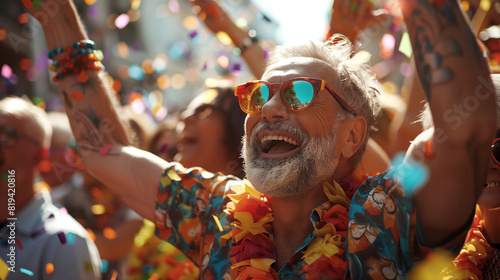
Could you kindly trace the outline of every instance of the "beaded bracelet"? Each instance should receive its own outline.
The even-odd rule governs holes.
[[[242,42],[240,46],[237,47],[240,49],[240,53],[241,55],[251,46],[259,41],[257,37],[246,37]]]
[[[93,52],[94,52],[94,49],[88,48],[86,49],[81,49],[73,51],[71,54],[65,56],[65,57],[58,61],[53,62],[49,67],[49,70],[56,72],[57,67],[62,66],[63,66],[70,61],[70,59],[79,55],[83,55],[81,56],[85,57],[85,55],[93,55],[97,60],[97,58]]]
[[[65,68],[58,74],[53,77],[53,81],[57,83],[57,82],[65,76],[71,74],[76,74],[84,70],[97,70],[95,71],[101,70],[105,70],[105,68],[103,64],[99,61],[89,61],[92,63],[85,64],[78,66],[76,66],[72,64]]]
[[[52,50],[48,52],[48,58],[52,60],[53,56],[64,52],[65,51],[68,53],[72,53],[73,51],[81,48],[94,49],[95,44],[93,41],[89,40],[81,40],[79,41],[74,43],[70,46],[65,48],[57,48]]]

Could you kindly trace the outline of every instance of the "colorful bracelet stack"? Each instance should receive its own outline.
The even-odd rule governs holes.
[[[48,52],[48,58],[51,59],[56,55],[66,52],[66,55],[61,59],[53,62],[49,67],[50,70],[57,73],[53,78],[53,82],[57,82],[66,75],[71,74],[76,74],[84,70],[105,70],[104,65],[99,60],[94,51],[95,42],[89,40],[82,40],[72,44],[72,46],[64,48],[57,48]],[[60,71],[57,71],[57,69],[68,65]]]

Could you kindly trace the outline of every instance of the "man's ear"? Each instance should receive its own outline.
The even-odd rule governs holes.
[[[355,118],[346,120],[341,127],[342,143],[340,143],[340,155],[346,158],[350,158],[357,152],[364,142],[367,132],[367,125],[366,121],[363,117],[357,116]]]

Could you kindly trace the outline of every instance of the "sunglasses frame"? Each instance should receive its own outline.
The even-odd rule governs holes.
[[[491,148],[491,156],[495,163],[500,166],[500,161],[496,159],[496,158],[493,152],[494,146],[495,143],[500,141],[500,138],[496,138],[492,141]]]
[[[288,80],[283,83],[270,83],[266,81],[262,80],[258,80],[252,81],[235,86],[235,93],[234,95],[238,97],[239,101],[240,107],[245,113],[249,114],[254,114],[259,112],[262,110],[252,111],[246,110],[242,105],[243,97],[243,93],[248,86],[255,84],[260,83],[264,84],[270,88],[269,98],[264,104],[268,102],[274,95],[276,89],[280,89],[280,97],[282,102],[289,110],[294,111],[302,111],[310,107],[310,106],[314,101],[321,90],[326,89],[332,96],[340,106],[341,108],[357,117],[357,113],[338,95],[328,86],[324,80],[320,79],[304,77],[299,77]],[[286,86],[295,81],[307,81],[312,85],[314,90],[312,99],[308,106],[300,109],[293,109],[286,103],[284,99],[283,90]]]

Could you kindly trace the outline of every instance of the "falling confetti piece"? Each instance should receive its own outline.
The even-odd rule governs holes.
[[[109,227],[106,227],[105,229],[104,227],[103,234],[107,239],[112,240],[116,238],[117,236],[117,234],[115,230]]]
[[[218,227],[221,232],[223,231],[223,229],[219,220],[217,216],[213,215],[212,215]]]
[[[47,172],[46,173],[51,171],[52,169],[52,165],[50,161],[48,160],[41,160],[39,164],[39,170],[43,172]]]
[[[395,179],[399,181],[399,183],[405,191],[407,193],[411,196],[413,194],[426,184],[429,177],[429,171],[427,166],[423,163],[416,161],[410,157],[405,160],[405,153],[399,153],[394,156],[391,165],[397,168],[394,174]]]
[[[122,29],[126,27],[130,21],[130,19],[128,15],[126,14],[120,14],[115,20],[115,24],[118,29]]]
[[[0,259],[0,279],[6,279],[8,274],[9,274],[9,267],[3,259]]]
[[[24,268],[20,268],[20,272],[30,276],[34,276],[34,273],[33,272],[29,270]]]
[[[118,272],[115,270],[114,270],[112,275],[111,280],[116,280]]]
[[[79,83],[83,83],[87,82],[88,78],[87,73],[86,75],[85,71],[81,71],[80,75],[78,76],[77,80]]]
[[[9,65],[5,64],[4,64],[1,69],[1,75],[6,78],[9,79],[12,75],[12,69]]]
[[[22,0],[23,3],[27,9],[31,8],[33,5],[32,1],[28,0]]]
[[[95,215],[100,215],[104,214],[106,210],[104,206],[105,205],[100,204],[96,204],[91,206],[91,212]]]
[[[47,263],[46,268],[46,273],[50,275],[54,270],[54,265],[51,263]]]
[[[106,156],[109,151],[111,147],[111,145],[106,143],[104,143],[103,147],[100,149],[99,154],[99,155],[104,156]]]
[[[22,243],[21,242],[19,238],[15,238],[15,243],[20,250],[24,250],[22,249],[24,248]]]
[[[8,181],[9,177],[6,173],[4,173],[1,175],[4,180]]]
[[[405,32],[402,37],[401,40],[400,46],[399,47],[399,51],[404,54],[409,58],[411,58],[412,54],[412,49],[411,42],[409,36],[407,32]]]
[[[64,245],[68,242],[67,241],[66,236],[64,232],[61,232],[57,234],[57,235],[59,239],[61,244]]]
[[[67,243],[70,244],[74,244],[75,240],[75,234],[70,232],[71,233],[67,233],[66,235]]]
[[[78,101],[82,100],[85,96],[76,90],[74,92],[70,94],[70,97],[77,101]]]
[[[101,265],[102,273],[106,273],[108,270],[108,261],[104,259],[101,261]]]
[[[39,11],[39,0],[33,0],[33,3],[37,11],[38,9]]]

